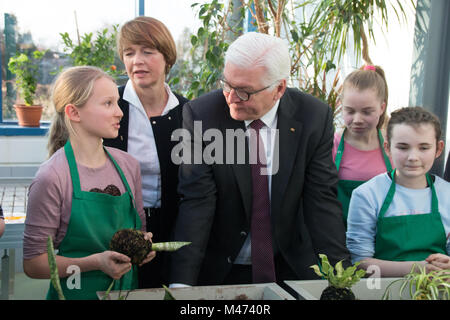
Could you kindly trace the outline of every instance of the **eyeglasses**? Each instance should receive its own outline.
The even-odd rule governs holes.
[[[233,87],[227,82],[223,79],[220,79],[220,83],[222,88],[224,92],[229,93],[230,93],[232,89],[233,89],[241,101],[248,101],[252,95],[256,94],[267,89],[271,87],[276,83],[278,82],[278,80],[268,86],[258,90],[251,92],[245,91],[245,90]]]

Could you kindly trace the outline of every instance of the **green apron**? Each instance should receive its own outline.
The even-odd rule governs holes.
[[[346,180],[338,180],[338,200],[342,203],[343,216],[345,227],[347,227],[347,220],[350,200],[352,192],[355,189],[366,181]],[[338,148],[335,159],[335,162],[338,172],[343,155],[344,151],[344,135],[345,131],[344,129]],[[385,152],[383,147],[384,141],[380,130],[378,130],[378,135],[380,146],[383,156],[386,167],[389,173],[392,169],[391,164],[389,159]]]
[[[377,223],[377,231],[375,243],[375,251],[374,258],[392,261],[421,261],[427,258],[430,254],[437,253],[446,254],[446,237],[444,228],[438,208],[438,201],[433,182],[428,174],[426,175],[428,184],[431,188],[432,194],[431,208],[432,212],[428,214],[418,214],[384,217],[384,216],[393,199],[395,192],[395,170],[391,171],[392,183],[380,211]]]
[[[140,229],[142,224],[136,209],[133,196],[124,174],[116,162],[106,149],[104,149],[116,168],[126,188],[126,192],[120,196],[91,192],[81,191],[79,176],[73,150],[69,140],[64,148],[70,169],[73,187],[73,195],[70,220],[66,234],[59,247],[58,255],[73,258],[79,258],[109,250],[109,242],[115,232],[124,228],[133,228]],[[83,272],[79,275],[81,279],[80,289],[68,289],[67,284],[67,278],[60,278],[62,289],[66,299],[97,299],[96,291],[106,291],[113,279],[98,269],[94,271]],[[132,269],[119,280],[115,282],[114,290],[128,290],[137,288],[137,269],[134,265]],[[46,299],[58,299],[57,292],[51,284]]]

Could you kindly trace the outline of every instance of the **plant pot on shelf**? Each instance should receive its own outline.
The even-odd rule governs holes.
[[[27,127],[39,127],[43,108],[43,106],[37,105],[27,106],[23,104],[15,104],[14,106],[18,120],[20,126]]]

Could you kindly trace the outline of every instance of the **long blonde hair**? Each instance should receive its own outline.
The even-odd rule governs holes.
[[[65,108],[68,104],[72,104],[79,108],[85,105],[92,93],[95,81],[100,78],[105,77],[114,81],[114,79],[102,70],[96,67],[90,66],[78,66],[66,69],[57,77],[53,85],[52,92],[52,102],[55,109],[54,117],[49,131],[49,135],[47,147],[49,157],[53,155],[57,150],[64,146],[73,130],[70,121],[65,114]]]

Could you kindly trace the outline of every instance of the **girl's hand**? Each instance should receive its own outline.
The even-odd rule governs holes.
[[[431,254],[426,260],[429,264],[435,267],[436,267],[437,270],[442,269],[450,269],[450,257],[446,255],[437,253],[439,254]]]
[[[142,263],[138,265],[141,266],[149,262],[156,256],[156,252],[155,251],[151,251],[147,256],[142,262]],[[150,232],[146,232],[144,235],[144,239],[148,240],[148,241],[152,242],[152,240],[153,234]]]
[[[111,251],[104,251],[104,252],[97,254],[99,269],[100,270],[107,274],[111,277],[116,280],[120,279],[123,275],[130,271],[132,266],[131,259],[127,256],[123,254],[117,252]]]

